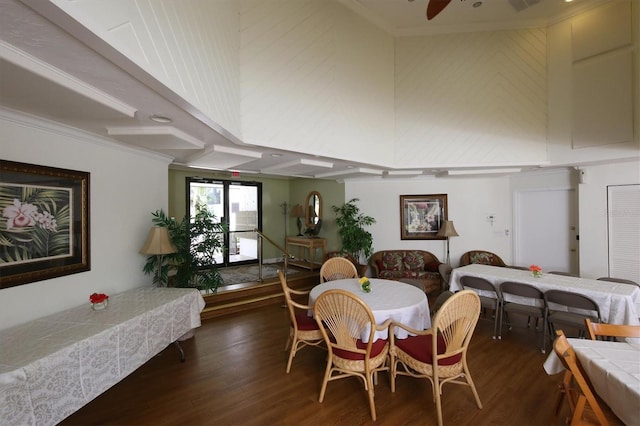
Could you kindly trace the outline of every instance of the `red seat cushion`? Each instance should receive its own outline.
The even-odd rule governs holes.
[[[309,316],[306,312],[296,312],[295,314],[297,326],[299,330],[309,331],[314,330],[319,330],[318,324],[314,318]]]
[[[341,349],[334,349],[334,354],[341,358],[355,360],[364,360],[364,354]],[[372,344],[371,353],[371,358],[375,357],[381,353],[387,343],[387,339],[378,339]],[[358,339],[356,342],[356,348],[366,350],[367,344]]]
[[[432,354],[432,334],[427,335],[409,336],[407,339],[395,339],[395,345],[404,352],[413,358],[423,363],[432,364],[433,357]],[[462,358],[462,354],[458,354],[453,356],[442,359],[438,361],[438,365],[452,365],[460,362]],[[442,354],[446,352],[446,345],[441,335],[438,335],[437,340],[437,348],[438,354]]]

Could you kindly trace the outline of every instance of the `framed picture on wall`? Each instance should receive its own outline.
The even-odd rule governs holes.
[[[437,235],[442,225],[443,221],[447,220],[447,194],[437,194],[435,195],[400,195],[400,202],[401,230],[401,240],[407,240],[446,239]]]
[[[0,160],[0,289],[90,270],[89,231],[89,186],[90,174],[85,172]]]

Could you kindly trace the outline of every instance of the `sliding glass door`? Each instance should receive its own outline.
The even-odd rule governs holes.
[[[199,178],[187,178],[187,198],[188,207],[191,217],[195,216],[196,206],[202,204],[215,214],[217,221],[222,221],[228,223],[228,231],[224,236],[225,250],[214,255],[217,263],[224,266],[238,264],[256,263],[258,256],[258,237],[254,229],[261,229],[262,215],[261,203],[262,197],[262,190],[261,183],[255,182],[249,182],[205,179]]]

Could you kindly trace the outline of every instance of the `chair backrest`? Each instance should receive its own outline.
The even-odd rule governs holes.
[[[564,390],[570,400],[570,405],[573,417],[571,424],[580,424],[584,413],[585,401],[594,413],[601,425],[608,425],[608,422],[594,395],[591,385],[586,376],[574,351],[562,330],[558,330],[556,338],[553,345],[554,351],[564,366],[571,374],[575,382],[579,386],[577,390],[566,388]],[[575,395],[574,391],[579,391],[578,400],[574,402],[572,399]],[[568,380],[564,385],[568,385]]]
[[[278,274],[283,292],[285,300],[289,313],[292,326],[297,327],[297,324],[295,310],[296,308],[301,309],[309,309],[309,306],[300,303],[293,300],[292,296],[292,292],[288,285],[283,273],[281,270],[278,270]]]
[[[469,290],[462,290],[454,294],[446,300],[436,314],[432,322],[432,328],[435,334],[442,337],[444,341],[446,349],[444,353],[434,356],[438,359],[447,358],[457,354],[464,353],[467,349],[479,317],[481,306],[480,299],[476,292]],[[432,351],[433,355],[438,354],[438,339],[433,338],[432,341],[433,346]]]
[[[451,291],[447,290],[441,293],[436,299],[431,309],[430,310],[432,317],[436,313],[449,298],[455,294]]]
[[[320,271],[321,282],[331,281],[341,279],[354,278],[358,278],[358,272],[354,264],[348,259],[341,257],[333,257],[326,260],[322,265]]]
[[[581,294],[560,290],[553,289],[545,291],[544,297],[548,307],[550,303],[583,310],[596,312],[599,320],[601,318],[599,305],[592,299],[587,296]],[[551,307],[549,307],[550,311],[555,310]]]
[[[628,337],[633,338],[640,338],[640,325],[624,325],[616,324],[596,323],[592,322],[589,318],[585,318],[585,324],[591,340],[597,340],[597,337],[617,337],[624,338]]]
[[[375,319],[369,307],[359,298],[350,292],[340,289],[323,291],[314,303],[314,316],[321,330],[328,348],[332,352],[338,349],[365,354],[366,358],[370,357],[371,348],[375,335]],[[359,349],[356,344],[368,327],[369,334],[366,349]]]
[[[488,292],[492,292],[497,296],[497,291],[493,284],[484,278],[472,276],[464,276],[459,280],[464,288],[473,288],[479,290]]]
[[[463,266],[471,264],[482,264],[496,266],[506,266],[505,262],[496,254],[488,251],[480,250],[473,250],[465,253],[461,256],[460,262],[460,266]]]
[[[601,278],[597,278],[597,280],[611,282],[627,284],[635,285],[640,287],[640,284],[634,281],[626,279],[610,277],[599,277]]]
[[[573,273],[561,271],[551,271],[547,273],[551,274],[564,276],[575,277],[579,277],[579,275]]]
[[[532,285],[522,283],[506,281],[500,284],[500,290],[503,295],[508,294],[534,299],[539,299],[544,301],[544,293],[538,288]]]

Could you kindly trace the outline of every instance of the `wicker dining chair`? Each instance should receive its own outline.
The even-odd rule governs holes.
[[[599,337],[608,338],[606,337],[623,338],[640,338],[640,325],[624,325],[618,324],[596,323],[592,322],[589,318],[585,318],[585,325],[588,333],[591,340],[595,340]]]
[[[579,361],[574,351],[562,330],[558,330],[556,338],[553,345],[554,351],[562,363],[566,370],[564,377],[560,385],[560,393],[557,399],[552,424],[558,424],[558,418],[565,398],[568,403],[571,415],[571,419],[567,419],[566,423],[573,425],[596,424],[607,426],[609,423],[595,396],[594,392],[586,374],[583,371]]]
[[[479,295],[471,290],[463,290],[454,294],[445,301],[434,317],[431,330],[416,330],[399,323],[392,323],[389,330],[390,348],[391,390],[395,393],[395,381],[397,375],[405,375],[417,378],[425,378],[430,381],[437,410],[438,425],[443,425],[441,401],[441,396],[444,383],[451,383],[465,385],[470,387],[478,407],[483,407],[470,373],[467,362],[467,350],[478,320],[481,307]],[[406,330],[412,335],[405,339],[396,339],[393,332],[397,326]],[[398,365],[403,367],[398,370]]]
[[[290,330],[288,339],[284,350],[290,349],[286,370],[289,374],[293,359],[298,351],[307,346],[319,346],[324,343],[324,339],[317,322],[308,313],[311,308],[310,306],[295,301],[293,297],[308,296],[309,291],[294,290],[289,287],[282,271],[278,269],[278,274],[284,295],[290,318]]]
[[[353,278],[358,278],[358,271],[354,264],[349,260],[343,257],[333,257],[326,260],[321,266],[320,273],[321,282],[333,281],[333,280]]]
[[[538,319],[542,319],[542,334],[540,348],[542,353],[546,353],[547,309],[544,298],[544,293],[537,287],[527,284],[507,281],[500,284],[499,288],[501,295],[501,311],[498,337],[502,339],[502,326],[505,321],[508,325],[510,331],[512,328],[508,313],[519,314],[527,316],[527,327],[530,326],[531,317],[536,318],[536,325]]]
[[[374,384],[378,371],[388,371],[387,361],[389,345],[387,339],[374,340],[376,331],[382,331],[389,327],[391,319],[377,327],[372,311],[362,300],[352,293],[344,290],[329,290],[321,293],[314,303],[314,316],[319,326],[324,325],[321,329],[328,351],[327,363],[320,394],[319,402],[323,402],[328,382],[348,377],[359,377],[364,383],[368,396],[372,420],[376,421],[376,412],[374,398]],[[368,337],[366,344],[361,338],[364,334]]]

